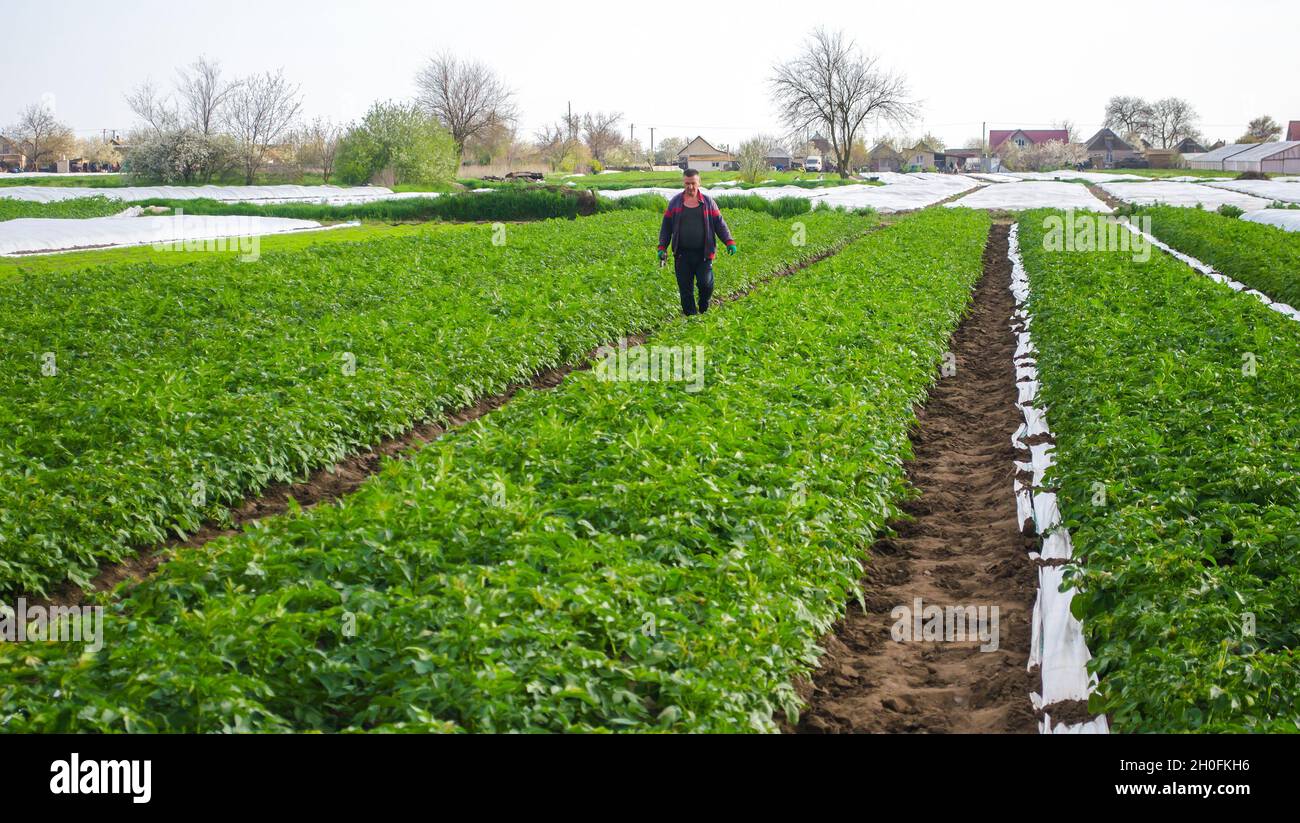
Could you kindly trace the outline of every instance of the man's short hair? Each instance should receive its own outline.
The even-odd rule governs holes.
[[[683,172],[683,177],[699,177],[700,173],[697,169],[688,168]]]

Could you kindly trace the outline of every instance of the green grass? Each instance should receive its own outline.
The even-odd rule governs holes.
[[[699,392],[680,382],[617,382],[579,371],[553,392],[524,392],[508,406],[386,468],[341,503],[282,518],[180,556],[109,609],[104,647],[92,655],[68,644],[0,644],[0,722],[9,731],[409,730],[414,731],[775,731],[774,713],[799,709],[792,680],[814,667],[822,639],[857,588],[865,553],[905,495],[909,430],[980,271],[988,217],[964,210],[930,210],[851,245],[837,256],[756,291],[742,302],[667,330],[653,344],[704,351],[704,379]]]
[[[84,218],[109,216],[119,213],[128,207],[125,203],[102,197],[91,197],[43,203],[0,197],[0,221],[24,218]]]
[[[1281,302],[1300,308],[1300,233],[1290,232],[1274,227],[1197,209],[1170,207],[1154,207],[1141,210],[1138,214],[1150,216],[1152,233],[1173,248],[1207,263],[1222,273]]]
[[[0,187],[11,186],[33,186],[110,188],[126,186],[130,184],[124,175],[100,175],[96,174],[78,175],[71,175],[55,177],[22,177],[12,174],[0,173]]]
[[[1041,212],[1025,214],[1020,221],[1043,400],[1049,406],[1057,458],[1047,482],[1059,486],[1060,504],[1079,564],[1074,612],[1082,621],[1100,685],[1089,707],[1108,715],[1115,730],[1129,732],[1300,731],[1300,505],[1300,369],[1300,326],[1245,294],[1234,292],[1162,253],[1141,264],[1129,253],[1045,252]],[[1099,483],[1106,493],[1098,506]]]
[[[505,227],[465,226],[355,243],[317,243],[293,252],[265,252],[255,264],[220,258],[183,266],[140,264],[14,275],[0,281],[0,592],[43,592],[66,578],[82,584],[97,566],[224,516],[226,507],[276,481],[290,481],[424,419],[462,407],[546,368],[573,362],[600,343],[661,323],[679,312],[676,281],[654,264],[659,213],[630,210],[576,221],[554,220]],[[808,245],[793,246],[789,224],[758,213],[738,211],[729,216],[744,252],[716,263],[719,293],[741,288],[868,228],[871,221],[834,213],[802,216]],[[56,374],[42,373],[47,352],[55,358]]]
[[[1238,176],[1239,172],[1229,172],[1212,170],[1192,169],[1089,169],[1088,171],[1107,174],[1130,174],[1157,179],[1186,176],[1209,178],[1234,178]]]

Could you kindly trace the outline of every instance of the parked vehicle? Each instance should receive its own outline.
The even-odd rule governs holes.
[[[822,158],[819,156],[811,155],[805,158],[804,167],[804,171],[814,171],[819,172],[823,171]]]

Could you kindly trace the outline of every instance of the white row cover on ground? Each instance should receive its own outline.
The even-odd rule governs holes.
[[[1009,175],[1023,180],[1038,181],[1083,180],[1094,184],[1119,181],[1140,181],[1152,179],[1135,174],[1121,173],[1109,173],[1067,170],[1059,170],[1050,172],[1008,172]]]
[[[988,186],[947,204],[948,207],[967,207],[977,209],[991,209],[1022,210],[1038,208],[1069,208],[1107,213],[1113,212],[1111,208],[1095,196],[1083,184],[1048,181],[1032,181]]]
[[[1104,183],[1099,186],[1110,195],[1126,202],[1141,205],[1151,205],[1157,203],[1173,206],[1193,207],[1200,206],[1205,209],[1214,210],[1225,204],[1235,206],[1246,211],[1265,209],[1270,205],[1270,201],[1233,191],[1193,183],[1166,181]]]
[[[1020,327],[1014,359],[1018,391],[1018,405],[1023,421],[1012,438],[1013,447],[1030,451],[1030,463],[1016,462],[1016,469],[1033,474],[1029,485],[1017,478],[1013,483],[1018,515],[1018,526],[1022,531],[1031,525],[1042,540],[1042,551],[1029,554],[1032,560],[1071,561],[1072,553],[1068,530],[1064,527],[1055,494],[1043,488],[1044,475],[1054,462],[1052,443],[1029,446],[1023,440],[1039,435],[1050,435],[1046,410],[1038,404],[1037,351],[1032,339],[1032,316],[1028,313],[1029,281],[1019,251],[1018,224],[1010,228],[1008,255],[1012,268],[1010,288],[1017,307],[1012,315],[1012,328]],[[1031,646],[1028,668],[1039,668],[1042,692],[1029,695],[1035,709],[1043,710],[1063,701],[1086,701],[1097,679],[1085,669],[1090,658],[1080,622],[1069,612],[1074,590],[1061,591],[1064,569],[1059,565],[1039,564],[1039,584],[1032,617]],[[1104,715],[1079,724],[1054,724],[1046,710],[1039,728],[1042,733],[1109,733]]]
[[[323,228],[316,221],[270,217],[184,215],[147,217],[110,217],[75,219],[25,218],[0,222],[0,255],[7,256],[26,253],[43,253],[81,249],[209,240],[220,238],[247,237]]]
[[[1266,209],[1242,215],[1241,219],[1253,222],[1271,225],[1284,230],[1300,232],[1300,209]]]
[[[1020,182],[1021,178],[1009,174],[1001,173],[985,173],[971,172],[966,175],[985,182],[998,183],[1009,183]]]
[[[786,197],[798,197],[812,200],[815,208],[817,202],[850,208],[871,207],[881,212],[891,212],[923,208],[981,185],[976,181],[962,175],[931,173],[889,175],[884,186],[853,185],[819,188],[803,188],[795,186],[769,186],[743,190],[715,187],[703,190],[712,197],[731,195],[755,195],[771,200]],[[659,187],[598,191],[601,196],[615,199],[646,193],[657,193],[669,199],[681,189]]]
[[[266,186],[208,186],[156,186],[99,188],[77,187],[29,186],[0,187],[0,197],[43,203],[98,196],[121,201],[135,201],[151,199],[211,199],[226,202],[251,202],[264,203],[307,202],[333,205],[415,197],[434,197],[437,193],[419,192],[395,193],[388,188],[375,186],[355,187],[282,185]]]
[[[1300,203],[1300,183],[1284,179],[1271,179],[1269,180],[1216,180],[1205,182],[1206,185],[1252,195],[1270,200],[1278,200],[1287,202]]]

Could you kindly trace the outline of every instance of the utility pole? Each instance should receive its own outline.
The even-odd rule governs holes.
[[[982,120],[981,160],[981,171],[986,172],[990,172],[987,154],[987,122]]]
[[[654,144],[654,127],[650,127],[650,157],[652,168],[654,164],[655,155]]]
[[[629,142],[634,141],[635,124],[630,124],[630,131]]]

